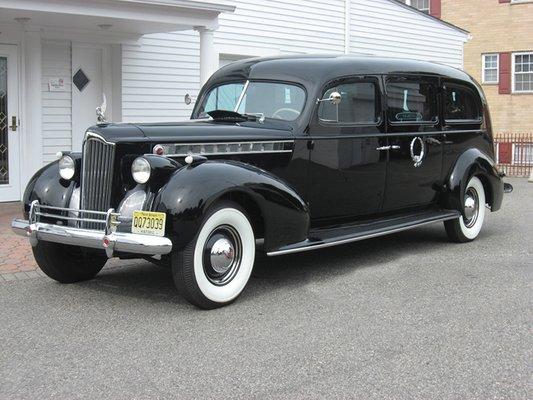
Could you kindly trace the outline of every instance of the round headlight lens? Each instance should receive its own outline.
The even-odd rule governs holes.
[[[151,168],[149,163],[146,159],[142,157],[137,157],[133,162],[131,169],[133,178],[137,183],[142,184],[146,183],[149,180],[151,172]]]
[[[73,158],[67,155],[68,156],[63,156],[59,161],[59,172],[61,177],[66,180],[69,180],[73,178],[76,172],[75,165]]]

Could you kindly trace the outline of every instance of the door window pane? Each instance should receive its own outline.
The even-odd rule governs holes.
[[[429,82],[422,81],[403,78],[393,78],[388,81],[387,86],[388,110],[389,120],[392,122],[413,122],[414,124],[425,122],[437,122],[437,94],[435,85]]]
[[[342,123],[374,124],[378,122],[379,118],[379,106],[377,100],[377,88],[374,82],[358,82],[354,83],[349,83],[338,85],[327,90],[322,97],[326,99],[334,92],[339,92],[341,95],[341,101],[337,106],[328,101],[320,102],[319,115],[320,120],[325,122]]]
[[[0,184],[9,184],[9,173],[8,150],[8,121],[7,98],[7,58],[3,57],[0,57]]]
[[[456,85],[446,85],[444,88],[445,101],[444,108],[444,116],[445,120],[478,120],[480,117],[478,103],[474,94],[470,89]]]

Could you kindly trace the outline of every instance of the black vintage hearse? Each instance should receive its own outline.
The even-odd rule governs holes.
[[[101,124],[88,129],[81,153],[65,153],[62,158],[37,172],[28,185],[24,197],[25,219],[12,222],[15,232],[29,236],[37,263],[46,274],[60,282],[73,282],[92,278],[101,270],[108,257],[143,257],[171,266],[177,288],[189,302],[206,309],[228,304],[242,292],[252,272],[257,245],[270,256],[318,249],[396,232],[442,220],[449,238],[459,243],[476,239],[484,221],[486,206],[493,211],[500,209],[505,186],[495,166],[490,118],[482,90],[472,78],[460,70],[427,62],[367,57],[331,56],[300,56],[244,60],[227,66],[215,73],[201,90],[189,123]]]

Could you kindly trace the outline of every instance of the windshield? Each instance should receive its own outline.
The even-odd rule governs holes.
[[[261,118],[272,118],[289,121],[295,120],[302,112],[305,102],[305,90],[299,86],[291,84],[270,82],[258,82],[248,81],[246,82],[234,82],[220,85],[210,90],[206,96],[198,111],[197,118],[203,118],[207,117],[207,113],[214,110],[221,110],[234,111],[242,114],[255,115]]]

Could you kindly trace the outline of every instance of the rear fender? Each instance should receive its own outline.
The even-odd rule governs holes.
[[[157,194],[152,206],[153,210],[167,213],[166,235],[173,240],[175,248],[183,248],[196,236],[210,207],[218,200],[229,197],[233,194],[240,194],[253,201],[260,211],[264,226],[265,246],[266,251],[285,245],[301,241],[307,238],[310,222],[308,207],[298,193],[285,182],[271,174],[251,165],[234,161],[209,161],[183,167],[175,172]]]
[[[478,149],[473,148],[467,150],[459,156],[447,178],[447,194],[445,202],[445,207],[463,211],[464,197],[465,190],[469,179],[474,175],[480,178],[484,186],[486,193],[487,202],[490,206],[492,211],[497,211],[501,206],[503,198],[503,182],[496,167],[496,164],[492,158]]]

